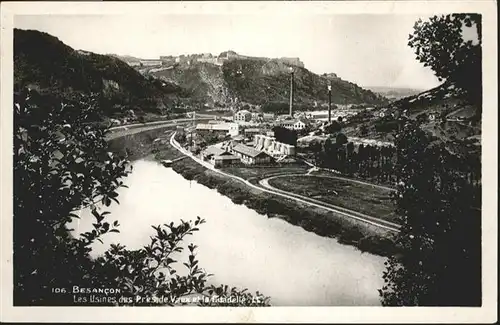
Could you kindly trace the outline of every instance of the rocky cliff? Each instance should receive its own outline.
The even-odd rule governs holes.
[[[297,58],[281,58],[277,59],[248,57],[231,52],[224,52],[216,58],[219,59],[224,58],[222,64],[212,64],[208,62],[191,61],[185,64],[181,63],[162,68],[142,70],[144,73],[177,85],[185,87],[192,95],[204,97],[213,102],[217,101],[225,105],[231,105],[237,102],[243,102],[260,105],[269,102],[287,102],[289,98],[291,71],[294,71],[294,102],[307,105],[316,102],[325,102],[329,99],[327,85],[331,83],[332,87],[332,102],[340,104],[380,104],[387,103],[386,99],[368,90],[363,89],[355,84],[330,75],[322,76],[315,74],[303,67],[303,63]]]

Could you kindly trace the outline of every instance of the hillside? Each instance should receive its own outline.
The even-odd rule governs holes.
[[[481,132],[481,107],[470,103],[455,85],[448,83],[444,83],[437,87],[393,102],[388,106],[360,114],[348,128],[350,136],[362,136],[384,140],[392,140],[391,132],[398,127],[394,118],[403,115],[410,119],[419,120],[423,128],[452,147],[454,151],[461,151],[465,148],[467,152],[480,150]]]
[[[66,45],[58,39],[46,33],[32,30],[24,30],[14,29],[14,81],[16,89],[27,86],[40,92],[63,97],[76,93],[88,94],[93,93],[101,94],[101,105],[104,115],[108,116],[117,115],[127,110],[132,109],[137,112],[149,112],[162,113],[173,107],[176,100],[180,97],[186,95],[181,87],[151,78],[146,78],[124,62],[112,56],[100,55],[84,51],[77,51]]]
[[[200,98],[205,98],[213,103],[220,103],[224,105],[233,105],[236,101],[257,105],[261,105],[268,102],[288,102],[289,98],[290,78],[290,67],[294,68],[295,82],[295,88],[294,99],[297,104],[312,105],[315,101],[326,103],[328,99],[327,83],[332,82],[332,102],[340,104],[380,104],[387,103],[386,99],[347,81],[336,78],[332,78],[327,75],[319,76],[294,63],[296,59],[270,59],[246,57],[233,54],[232,58],[224,61],[220,64],[212,64],[208,62],[190,62],[186,64],[175,64],[161,68],[150,69],[144,73],[184,87],[189,90],[191,95]]]
[[[108,56],[115,57],[125,62],[130,64],[131,63],[139,62],[145,59],[135,57],[128,55],[120,55],[109,53],[111,54],[107,54]]]
[[[363,87],[374,92],[375,93],[385,97],[389,99],[390,100],[398,100],[407,97],[413,96],[425,91],[422,89],[404,88],[390,87],[368,86]]]
[[[462,95],[460,90],[454,85],[449,83],[445,83],[437,87],[427,91],[398,101],[394,103],[394,108],[398,110],[406,110],[409,117],[423,120],[423,127],[437,137],[446,142],[458,140],[468,145],[472,144],[479,147],[481,138],[481,120],[482,110],[480,106],[472,104]],[[434,115],[434,120],[429,119],[429,115]]]
[[[470,135],[457,135],[458,138],[466,137],[472,135],[480,134],[481,112],[481,108],[477,105],[472,104],[462,95],[460,90],[454,85],[450,83],[443,83],[442,85],[413,96],[407,97],[394,102],[389,107],[388,112],[402,113],[410,118],[417,119],[421,119],[424,123],[424,125],[429,124],[451,122],[463,124],[470,126]]]

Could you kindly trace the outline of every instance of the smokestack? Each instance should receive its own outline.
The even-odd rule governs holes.
[[[291,73],[290,86],[290,96],[289,111],[290,117],[293,117],[293,95],[294,77],[294,72],[292,67],[289,68],[289,69]]]
[[[331,123],[331,85],[332,84],[328,85],[328,91],[329,101],[328,118],[328,123]]]

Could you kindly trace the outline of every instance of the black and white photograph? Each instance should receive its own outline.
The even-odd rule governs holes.
[[[113,322],[140,320],[139,313],[154,313],[156,321],[232,321],[236,322],[293,321],[300,309],[301,320],[332,322],[336,319],[376,321],[375,310],[388,322],[408,307],[455,307],[455,321],[496,322],[497,154],[496,1],[435,2],[434,8],[415,1],[265,2],[177,2],[167,3],[44,3],[2,3],[2,170],[2,308],[8,303],[11,320],[41,320],[30,307],[49,307],[64,311],[67,320],[81,319],[106,321],[98,310],[113,312]],[[416,318],[398,316],[400,321],[439,321],[446,314],[411,309]],[[154,309],[133,309],[129,307],[171,307],[176,316]],[[335,307],[381,307],[365,309],[344,309],[342,317]],[[320,314],[295,307],[324,307]],[[41,317],[56,321],[47,310]]]

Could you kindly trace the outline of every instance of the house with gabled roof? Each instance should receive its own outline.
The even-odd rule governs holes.
[[[209,132],[222,134],[223,135],[229,135],[234,136],[239,134],[239,125],[236,123],[221,123],[215,124],[211,123],[207,123],[203,124],[201,123],[196,125],[196,131],[200,133],[209,133]]]
[[[243,163],[248,165],[261,164],[267,164],[272,161],[272,157],[266,153],[262,151],[256,149],[252,147],[247,146],[243,144],[236,144],[230,147],[231,153],[236,156],[240,158]]]
[[[231,155],[228,151],[222,148],[221,148],[214,145],[207,147],[206,149],[201,152],[201,158],[204,160],[209,160],[214,156],[218,156]]]
[[[236,123],[241,122],[248,122],[251,120],[252,116],[251,112],[247,110],[240,110],[234,114],[234,120]]]
[[[238,157],[234,155],[230,154],[227,154],[223,155],[215,155],[211,157],[210,161],[216,168],[232,166],[238,165],[241,163],[241,159]]]
[[[302,118],[295,120],[295,123],[293,123],[293,129],[296,130],[302,130],[306,128],[306,127],[310,125],[310,124],[309,120]]]
[[[311,123],[308,119],[302,118],[298,118],[300,119],[290,119],[277,122],[279,126],[292,130],[302,130],[309,126]]]

